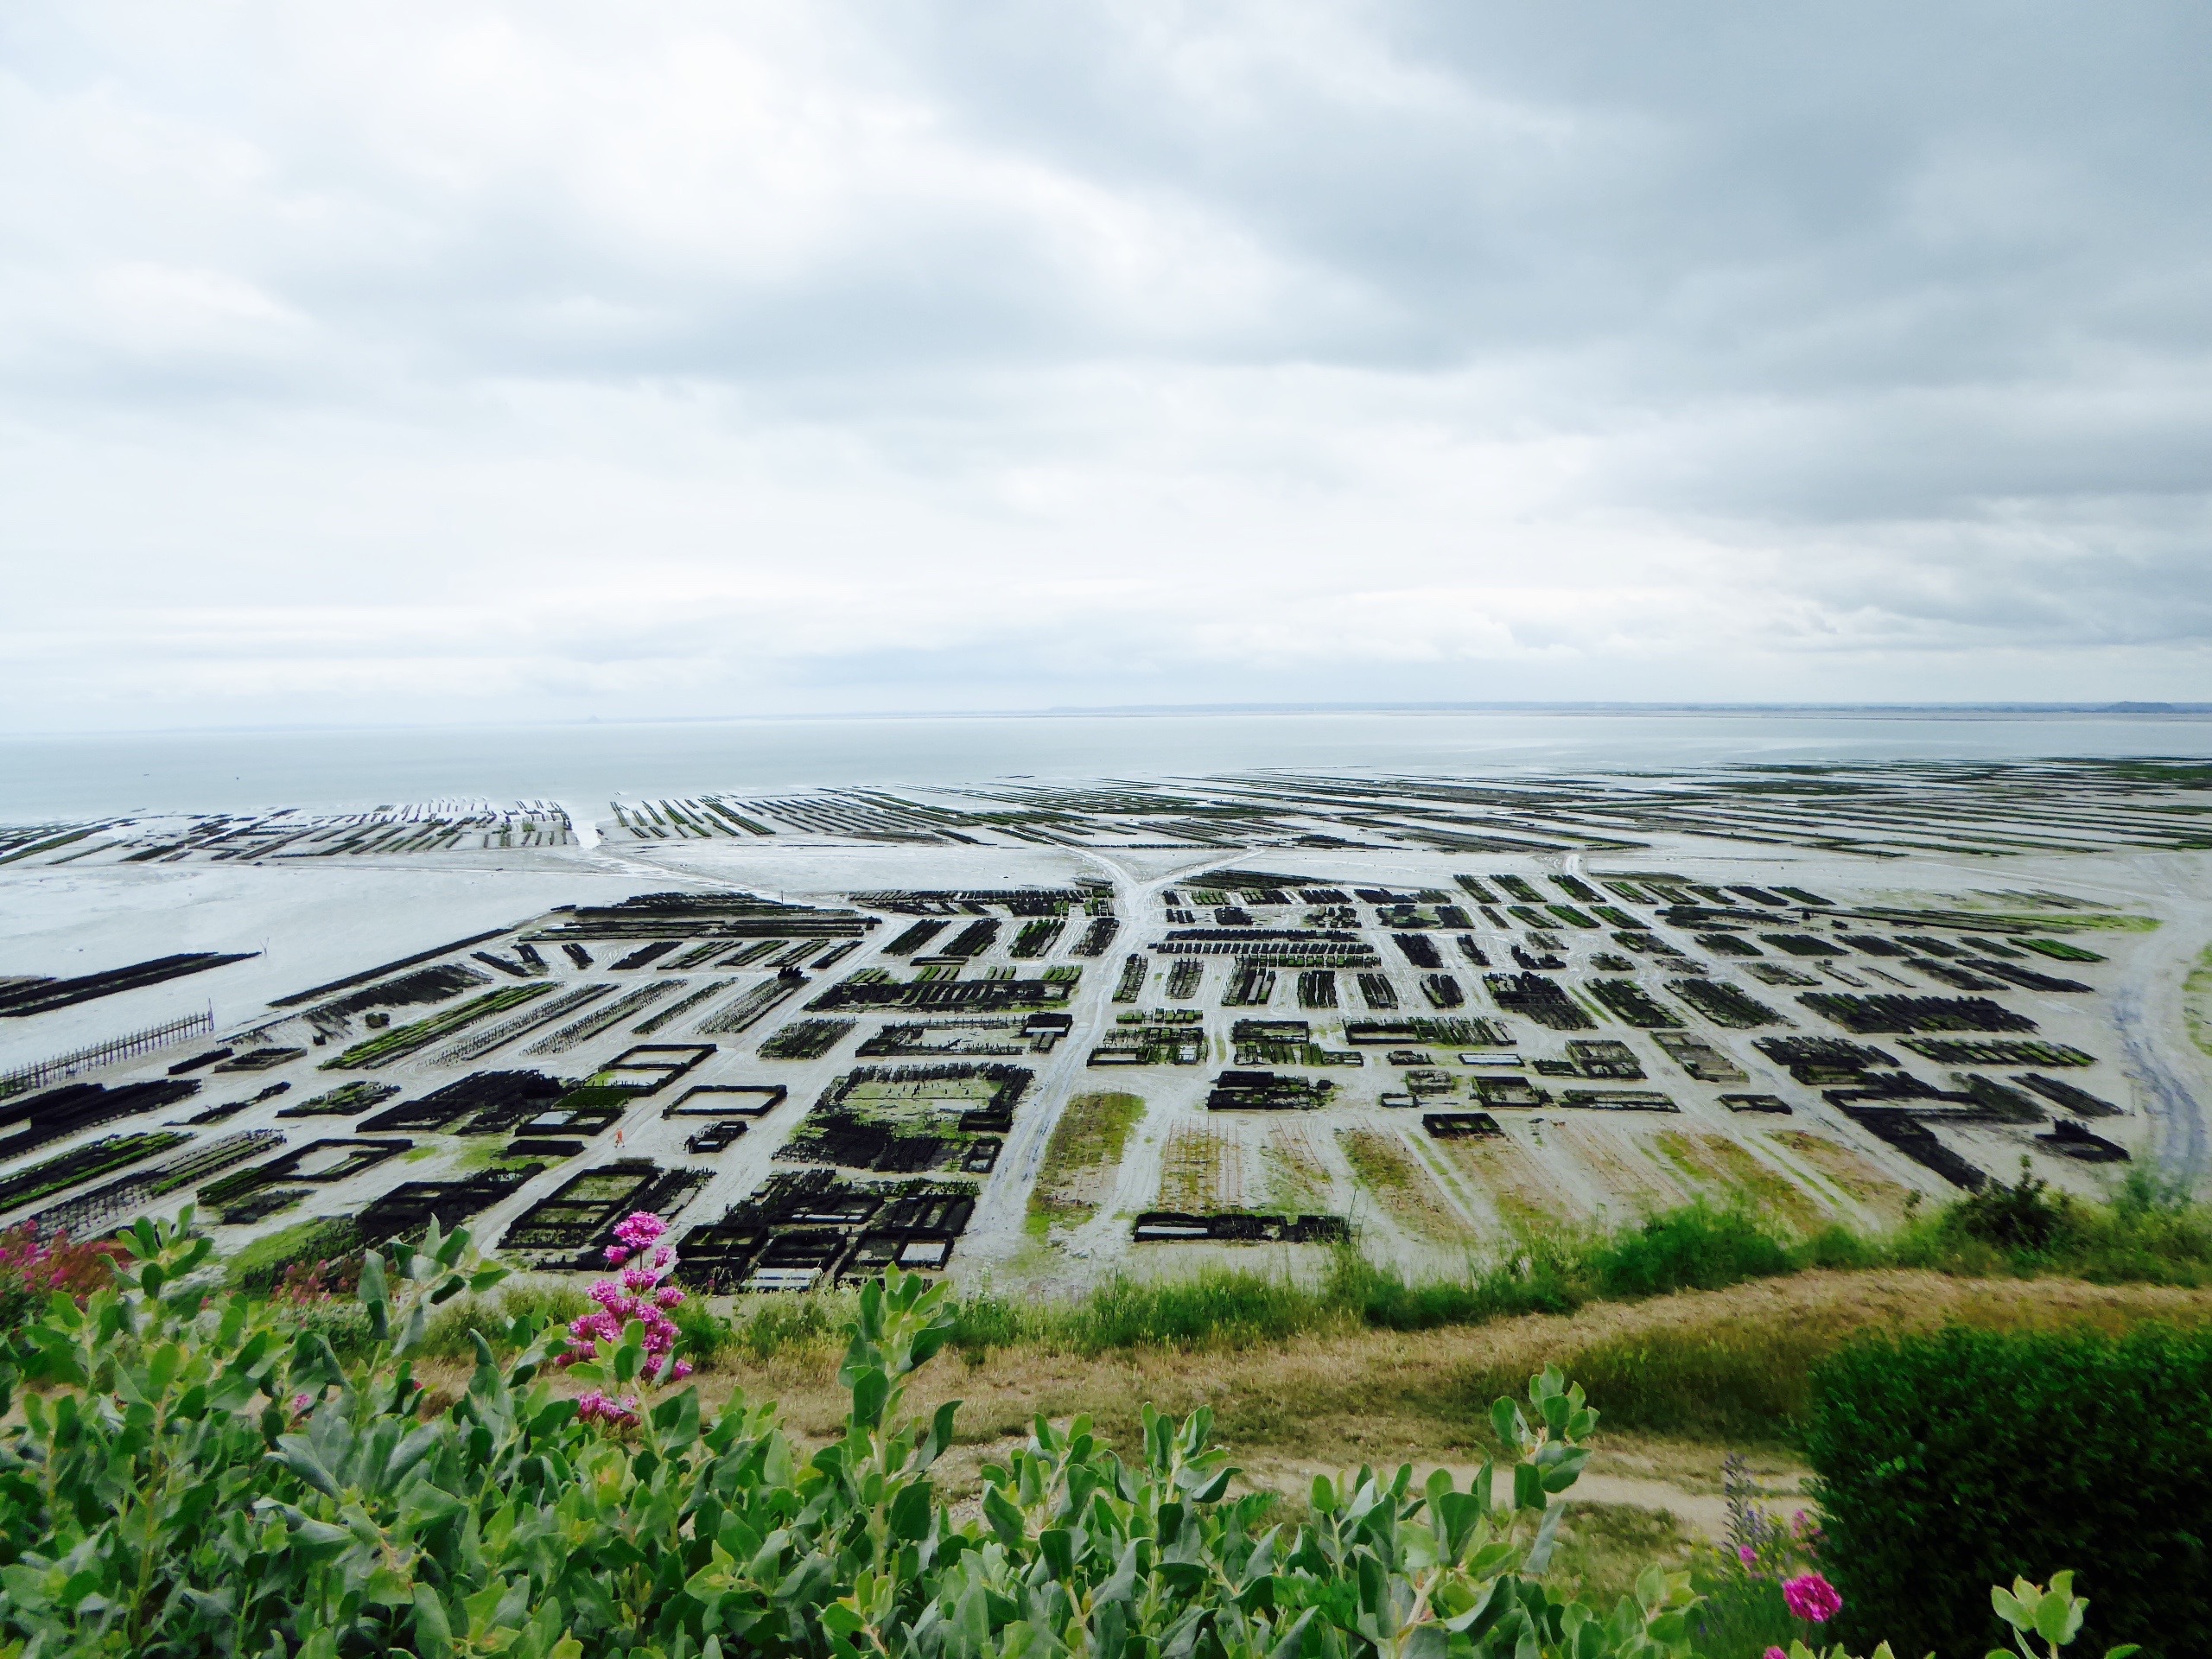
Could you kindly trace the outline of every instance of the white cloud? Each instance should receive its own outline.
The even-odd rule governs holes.
[[[2181,7],[2099,19],[2058,6],[1831,7],[1671,22],[1631,10],[1382,4],[823,7],[408,0],[372,10],[47,0],[0,17],[0,656],[13,668],[7,728],[1300,697],[2200,696],[2212,618],[2212,350],[2206,18]]]

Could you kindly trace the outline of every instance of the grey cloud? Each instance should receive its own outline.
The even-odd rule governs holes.
[[[15,605],[0,652],[38,666],[41,688],[0,720],[99,722],[167,683],[176,718],[223,717],[302,698],[437,701],[440,681],[505,709],[620,696],[628,713],[779,696],[791,707],[1283,696],[1851,695],[1865,663],[1903,652],[1927,696],[2171,692],[2212,636],[2212,16],[2186,5],[1827,4],[1766,11],[1392,3],[746,8],[677,0],[645,14],[478,0],[321,15],[255,1],[219,13],[50,0],[0,16],[0,146],[29,162],[0,170],[0,545]]]

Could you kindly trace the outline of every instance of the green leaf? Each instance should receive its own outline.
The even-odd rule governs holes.
[[[1062,1582],[1071,1580],[1074,1573],[1073,1536],[1065,1527],[1046,1529],[1039,1537],[1039,1553],[1053,1578]]]
[[[917,1480],[899,1491],[892,1501],[887,1519],[892,1537],[905,1541],[918,1540],[927,1533],[931,1517],[933,1489],[925,1478]]]
[[[1535,1465],[1523,1463],[1516,1465],[1514,1471],[1514,1500],[1516,1508],[1524,1510],[1541,1510],[1546,1507],[1547,1499],[1541,1472]]]
[[[339,1495],[340,1488],[334,1477],[324,1465],[307,1436],[286,1434],[278,1439],[276,1450],[268,1455],[274,1460],[281,1463],[317,1491],[334,1497]]]
[[[414,1631],[418,1659],[444,1659],[452,1650],[452,1637],[448,1616],[441,1600],[431,1586],[418,1584],[414,1592]]]
[[[1218,1502],[1225,1492],[1236,1470],[1225,1467],[1191,1495],[1191,1501],[1195,1503],[1210,1504]]]
[[[855,1376],[850,1385],[853,1401],[851,1416],[853,1422],[863,1427],[873,1427],[880,1421],[882,1411],[890,1392],[891,1380],[881,1368],[869,1368]]]
[[[983,1492],[981,1507],[985,1520],[1001,1542],[1011,1547],[1022,1541],[1026,1535],[1026,1522],[1019,1508],[1007,1499],[997,1486],[988,1486]]]
[[[2087,1601],[2072,1598],[2058,1588],[2055,1580],[2053,1588],[2045,1594],[2036,1610],[2035,1628],[2037,1634],[2054,1645],[2063,1646],[2071,1642],[2079,1632],[2087,1605]]]

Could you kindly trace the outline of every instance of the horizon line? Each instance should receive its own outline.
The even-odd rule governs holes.
[[[1249,702],[1048,705],[1041,708],[904,709],[742,714],[580,715],[555,720],[279,724],[267,722],[204,726],[89,728],[0,732],[0,741],[92,740],[134,737],[524,729],[855,721],[998,720],[1358,714],[1438,715],[1464,713],[1610,714],[1991,715],[2212,715],[2212,702],[2127,699],[2101,701],[1955,700],[1915,702],[1623,700],[1567,700]]]

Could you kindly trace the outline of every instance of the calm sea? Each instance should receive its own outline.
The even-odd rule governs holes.
[[[457,798],[556,800],[594,809],[613,797],[788,790],[822,785],[975,784],[1023,775],[1041,780],[1176,776],[1254,768],[1333,767],[1470,774],[1582,769],[1665,769],[1742,762],[2120,756],[2212,757],[2212,715],[1929,712],[1673,711],[1310,712],[846,718],[299,732],[276,731],[0,738],[0,821],[18,823],[138,811],[345,807]]]

